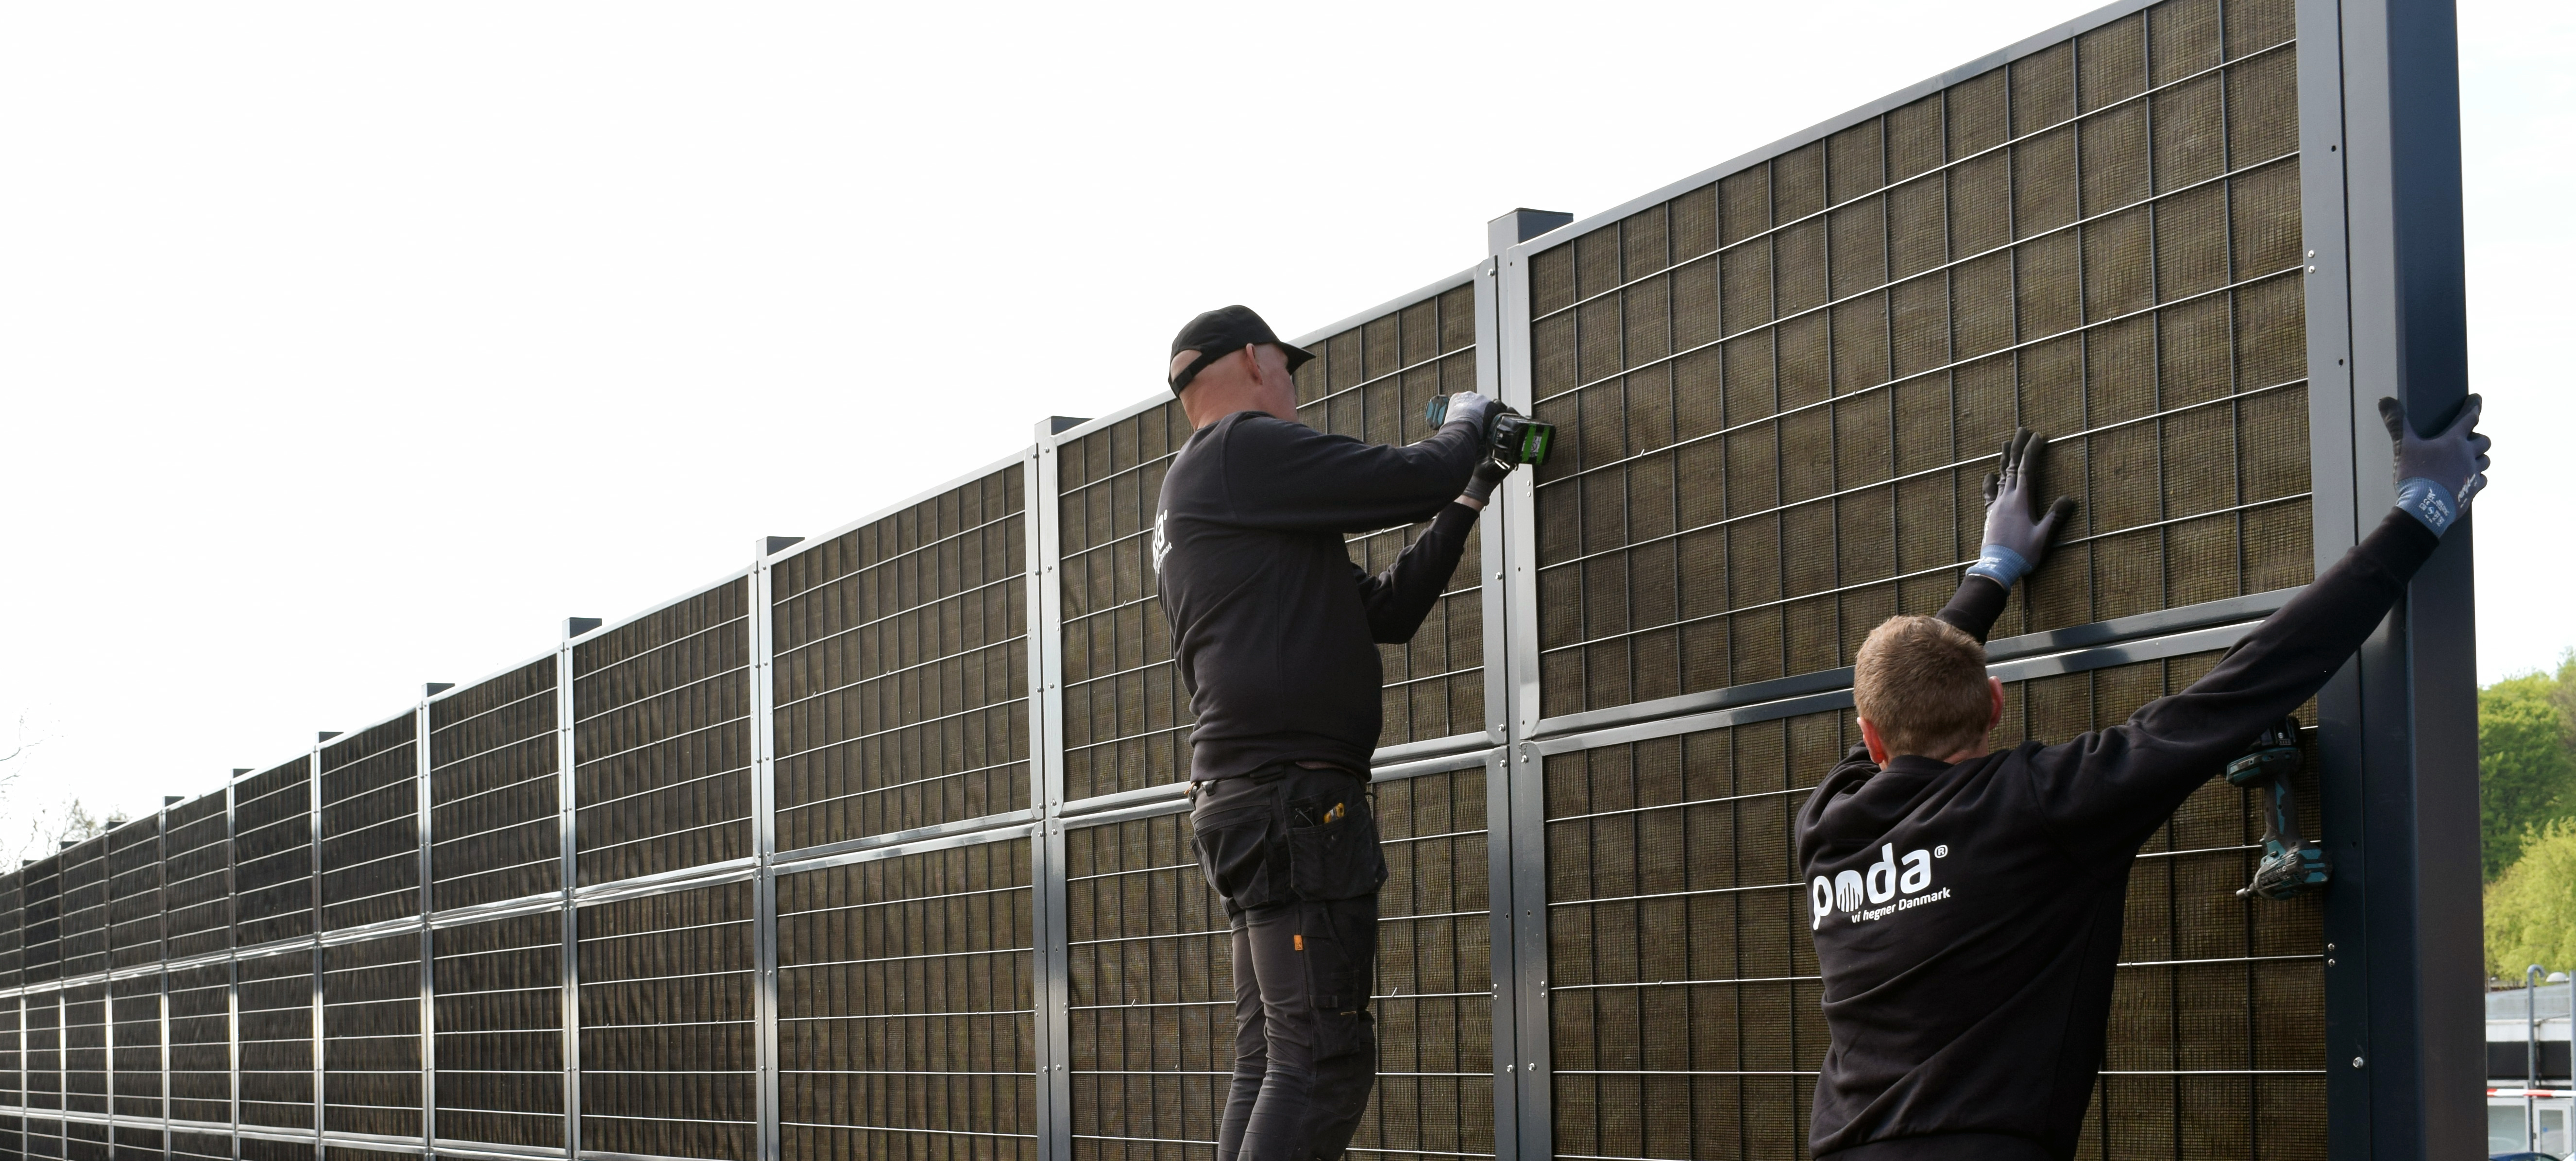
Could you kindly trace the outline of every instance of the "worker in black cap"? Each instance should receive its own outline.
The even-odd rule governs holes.
[[[1293,371],[1313,356],[1280,340],[1253,310],[1232,305],[1197,316],[1174,341],[1167,379],[1195,429],[1166,472],[1151,548],[1176,659],[1195,714],[1190,783],[1197,861],[1230,918],[1237,1026],[1235,1072],[1219,1133],[1218,1161],[1303,1161],[1341,1157],[1366,1107],[1375,1081],[1375,1029],[1369,1006],[1377,937],[1377,891],[1386,874],[1366,785],[1381,726],[1379,644],[1409,641],[1448,583],[1474,520],[1507,470],[1482,453],[1492,400],[1471,391],[1453,395],[1440,431],[1411,447],[1373,446],[1298,423]],[[1431,520],[1393,565],[1372,577],[1349,561],[1344,536]]]

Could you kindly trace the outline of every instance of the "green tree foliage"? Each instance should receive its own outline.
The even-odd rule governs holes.
[[[2576,817],[2576,652],[2571,653],[2555,674],[2538,672],[2500,681],[2479,691],[2482,868],[2484,877],[2493,883],[2513,865],[2532,836],[2553,822]]]
[[[2576,970],[2576,820],[2564,820],[2526,832],[2521,857],[2483,892],[2487,972],[2492,976],[2519,980],[2527,965],[2536,963],[2553,970]]]

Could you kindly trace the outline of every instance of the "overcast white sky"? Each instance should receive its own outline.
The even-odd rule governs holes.
[[[621,616],[742,565],[758,534],[815,534],[1023,445],[1040,415],[1094,415],[1154,392],[1173,327],[1210,303],[1252,302],[1288,333],[1317,327],[1475,261],[1485,219],[1518,205],[1591,213],[2084,12],[2089,1],[1529,4],[1278,5],[18,4],[0,10],[0,677],[0,753],[18,715],[33,743],[0,817],[72,795],[136,811],[403,710],[427,680],[465,681],[551,648],[564,615]],[[2482,674],[2533,668],[2576,642],[2565,527],[2576,413],[2555,339],[2567,332],[2576,21],[2562,5],[2463,0],[2473,361],[2502,463],[2479,509]]]

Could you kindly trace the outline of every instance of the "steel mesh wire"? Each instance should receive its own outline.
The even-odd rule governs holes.
[[[163,1130],[157,1127],[128,1124],[116,1124],[112,1129],[110,1156],[116,1161],[165,1161],[165,1146]]]
[[[0,988],[15,988],[23,982],[24,946],[26,923],[24,904],[25,877],[22,871],[13,871],[0,878]]]
[[[169,1115],[175,1120],[205,1123],[230,1122],[232,1098],[230,1008],[231,965],[220,962],[168,972],[165,997],[168,1016]]]
[[[1532,355],[1539,414],[1573,435],[1538,478],[1542,710],[1558,715],[1838,667],[1885,615],[1937,609],[1982,530],[1978,482],[2016,422],[2057,437],[2046,479],[2083,504],[2065,542],[1997,629],[2009,635],[2302,584],[2310,575],[2294,48],[2284,5],[2232,4],[2222,53],[2218,0],[2170,0],[1534,255]]]
[[[311,760],[308,755],[239,781],[234,788],[231,852],[236,946],[244,947],[313,934],[314,906]]]
[[[314,1040],[315,952],[309,948],[296,948],[272,954],[242,958],[235,962],[237,1016],[238,1100],[240,1122],[245,1125],[308,1130],[314,1128]]]
[[[170,1132],[168,1144],[172,1157],[192,1161],[233,1161],[233,1141],[229,1135],[186,1131]]]
[[[442,1139],[542,1148],[561,1148],[565,1137],[562,987],[564,916],[552,910],[504,919],[439,929],[433,933],[437,1131]]]
[[[1067,834],[1070,1123],[1077,1158],[1211,1157],[1233,1062],[1233,988],[1230,942],[1223,911],[1194,864],[1187,815],[1166,815],[1074,830]],[[1352,1148],[1368,1155],[1473,1156],[1493,1154],[1493,1124],[1490,936],[1483,772],[1473,769],[1379,783],[1373,788],[1390,874],[1381,892],[1380,952],[1374,1002],[1380,1040],[1380,1081]]]
[[[784,560],[771,571],[778,847],[792,850],[1027,808],[1030,793],[1024,468],[1014,464]]]
[[[98,1122],[66,1120],[63,1124],[63,1156],[69,1161],[110,1161],[112,1151],[110,1126]]]
[[[107,834],[108,916],[111,966],[119,969],[159,962],[162,952],[161,849],[161,817],[157,814],[135,820]]]
[[[312,1140],[290,1141],[259,1137],[243,1136],[238,1141],[241,1161],[314,1161],[316,1149]]]
[[[581,1140],[585,1150],[669,1157],[748,1161],[757,1151],[758,1088],[754,1044],[753,887],[744,882],[581,906],[579,913]]]
[[[782,876],[778,881],[780,1132],[784,1155],[815,1158],[1034,1158],[1038,1152],[1031,847],[1013,839]]]
[[[415,930],[386,937],[326,946],[322,953],[324,1128],[328,1131],[417,1138],[422,1135],[421,938]]]
[[[156,1118],[163,1116],[161,1075],[163,1064],[161,1029],[162,1009],[162,980],[158,972],[110,981],[108,1002],[112,1036],[109,1065],[113,1075],[112,1110],[116,1116]]]
[[[75,844],[62,853],[60,885],[60,961],[62,978],[70,979],[104,972],[109,965],[107,920],[108,910],[107,838],[102,835]]]
[[[166,955],[177,961],[230,947],[234,920],[227,793],[219,791],[169,808],[162,848],[163,931],[167,942]]]
[[[323,930],[338,930],[419,914],[419,831],[416,714],[408,713],[324,746],[320,758],[321,831],[319,849]]]
[[[22,1022],[22,998],[15,996],[0,999],[0,1108],[24,1108],[25,1087],[22,1072],[25,1066],[24,1033]],[[0,1147],[5,1147],[6,1141],[0,1141]]]
[[[101,982],[69,986],[62,991],[61,1020],[63,1109],[68,1112],[108,1114],[108,1014],[106,986]]]
[[[582,886],[746,857],[751,853],[749,579],[738,578],[573,646],[577,876]]]
[[[26,1122],[24,1142],[27,1156],[31,1158],[63,1158],[63,1122],[57,1118],[29,1117]]]
[[[561,848],[557,660],[549,656],[431,703],[430,711],[432,907],[443,910],[557,892],[561,886]]]

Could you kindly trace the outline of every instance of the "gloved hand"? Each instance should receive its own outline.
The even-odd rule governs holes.
[[[1984,576],[2009,589],[2021,577],[2037,567],[2063,520],[2075,510],[2075,501],[2061,495],[2043,516],[2038,510],[2039,471],[2049,440],[2022,427],[2003,444],[2000,474],[1988,474],[1982,487],[1988,510],[1979,560],[1967,569],[1968,574]]]
[[[2394,445],[2394,472],[2398,493],[2397,506],[2420,520],[2439,537],[2467,508],[2471,499],[2486,483],[2484,472],[2489,466],[2490,439],[2474,430],[2482,409],[2482,397],[2472,392],[2463,401],[2456,418],[2445,430],[2431,437],[2419,437],[2408,423],[2404,406],[2398,400],[2384,396],[2378,401],[2379,411]]]
[[[1464,420],[1472,423],[1481,436],[1495,404],[1494,399],[1470,390],[1456,393],[1449,397],[1447,408],[1442,420],[1443,426]]]
[[[1479,461],[1461,497],[1474,501],[1474,506],[1480,508],[1490,502],[1490,497],[1498,485],[1510,475],[1512,469],[1489,456]]]

